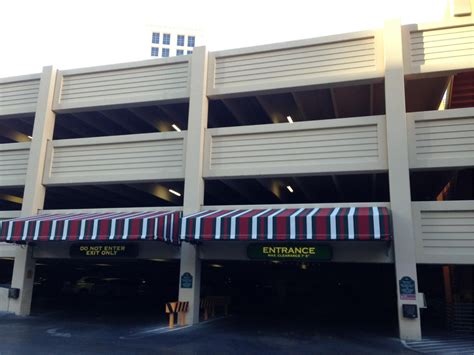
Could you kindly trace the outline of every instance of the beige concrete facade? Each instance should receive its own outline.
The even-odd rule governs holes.
[[[474,264],[474,230],[459,221],[474,220],[474,201],[414,202],[410,198],[409,171],[474,166],[472,151],[461,146],[474,147],[474,140],[461,134],[468,128],[474,131],[474,108],[439,111],[408,112],[405,104],[406,80],[448,76],[457,72],[474,70],[474,19],[465,0],[454,13],[460,14],[438,23],[402,26],[396,21],[388,21],[384,28],[355,33],[233,50],[208,53],[204,47],[199,47],[189,56],[63,71],[46,67],[42,74],[0,79],[0,120],[29,114],[35,116],[32,142],[0,144],[0,187],[25,187],[22,216],[51,212],[43,210],[45,189],[51,186],[179,180],[184,182],[185,190],[182,209],[186,215],[220,206],[204,206],[204,178],[229,178],[386,172],[389,176],[390,203],[380,204],[391,208],[394,225],[394,248],[387,251],[386,247],[337,246],[341,251],[339,261],[395,262],[397,279],[407,275],[417,282],[416,264]],[[341,86],[371,84],[371,91],[384,82],[385,114],[328,120],[217,128],[208,128],[208,99],[226,99],[326,87],[333,93]],[[166,132],[104,137],[52,140],[56,114],[177,102],[189,102],[188,129],[181,132]],[[198,323],[200,260],[220,257],[231,260],[246,260],[243,246],[231,249],[214,243],[198,246],[184,243],[181,249],[181,273],[188,272],[194,276],[193,289],[180,289],[180,299],[190,301],[191,310],[187,322]],[[22,290],[20,299],[9,306],[10,311],[28,315],[35,262],[28,248],[1,246],[0,255],[16,256],[13,284]],[[419,303],[420,299],[404,302],[398,296],[400,335],[403,340],[421,338],[420,319],[403,319],[400,306],[404,303]],[[128,166],[122,155],[114,152],[119,147],[135,157],[134,166]],[[18,217],[21,212],[0,210],[0,220]],[[228,141],[237,142],[247,148],[236,151],[228,148]],[[161,157],[172,155],[172,159],[148,161],[151,154]],[[312,204],[297,205],[284,204],[277,207],[304,207],[323,206]],[[262,140],[274,144],[270,152],[261,144]],[[437,130],[440,126],[450,128],[440,137]],[[39,254],[50,255],[47,246],[42,246]],[[175,258],[175,251],[166,251],[162,256]],[[103,160],[109,160],[107,167],[98,167]],[[70,158],[78,155],[86,155],[87,159]],[[442,218],[431,224],[426,219]],[[421,139],[430,146],[417,144]],[[354,206],[375,204],[349,203]],[[269,207],[253,204],[250,208]],[[336,142],[345,141],[344,149]],[[227,209],[244,207],[226,205]],[[274,122],[281,122],[275,114]],[[434,240],[432,234],[440,233]]]

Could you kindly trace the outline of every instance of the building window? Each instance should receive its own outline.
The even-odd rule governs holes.
[[[163,48],[162,51],[162,57],[169,57],[169,48]]]
[[[157,56],[155,57],[159,56],[159,48],[155,47],[152,47],[151,50],[151,56]]]
[[[184,46],[185,40],[185,36],[183,35],[178,35],[177,38],[177,46]]]
[[[160,33],[154,32],[152,34],[152,43],[157,44],[159,44],[160,40]]]
[[[195,45],[195,36],[188,36],[188,47],[194,47]]]
[[[170,39],[171,35],[169,34],[165,34],[167,33],[163,34],[163,44],[168,45],[170,44]]]
[[[193,51],[192,50],[188,50],[187,53],[188,55],[193,53]]]
[[[176,51],[176,55],[179,56],[183,55],[184,54],[184,50],[179,49]]]

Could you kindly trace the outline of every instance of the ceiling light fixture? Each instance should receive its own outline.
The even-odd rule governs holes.
[[[169,189],[169,192],[179,197],[181,197],[181,193],[178,192],[172,189]]]
[[[173,127],[176,131],[181,132],[181,130],[176,124],[172,124],[172,129]]]
[[[286,117],[289,123],[294,123],[292,117],[290,116],[288,116]]]
[[[293,188],[289,185],[285,187],[292,193],[294,192]]]
[[[28,138],[30,139],[34,138],[32,136],[28,135]]]

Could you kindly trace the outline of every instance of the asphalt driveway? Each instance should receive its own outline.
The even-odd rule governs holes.
[[[335,354],[410,354],[415,353],[405,348],[394,336],[371,330],[365,330],[352,326],[332,325],[281,319],[269,319],[265,317],[235,317],[219,318],[190,327],[178,328],[171,330],[166,327],[165,319],[157,320],[130,317],[122,318],[118,315],[111,317],[84,315],[84,317],[57,312],[38,316],[20,317],[4,314],[0,316],[0,354],[150,354]]]

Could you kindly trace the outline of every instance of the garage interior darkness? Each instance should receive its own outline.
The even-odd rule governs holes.
[[[89,316],[109,316],[118,319],[137,319],[144,318],[156,321],[164,318],[164,303],[177,299],[178,293],[177,283],[179,272],[179,261],[161,259],[117,261],[103,260],[37,259],[32,309],[32,314],[39,314],[54,311],[62,311],[74,317]]]
[[[307,323],[314,327],[325,326],[356,326],[360,329],[372,329],[395,334],[397,325],[396,312],[396,296],[394,264],[385,264],[341,263],[286,261],[247,261],[207,260],[202,262],[201,298],[208,296],[225,296],[230,298],[229,314],[246,319],[272,323],[280,320]],[[165,259],[117,261],[104,260],[38,259],[35,277],[32,314],[46,314],[50,312],[62,312],[68,316],[77,319],[94,317],[98,320],[137,321],[156,322],[165,319],[164,303],[177,299],[178,289],[179,262]],[[471,302],[473,287],[473,268],[468,265],[418,265],[419,291],[424,293],[427,309],[420,309],[424,329],[428,332],[451,328],[448,301],[443,278],[443,268],[450,268],[453,300],[460,302]],[[0,284],[8,286],[11,281],[13,259],[0,257]],[[223,308],[216,307],[216,316],[223,316]]]
[[[338,324],[365,327],[381,327],[388,331],[396,331],[396,298],[394,265],[388,264],[369,264],[280,261],[228,261],[216,260],[203,262],[202,275],[201,297],[216,295],[231,297],[230,312],[247,317],[265,318],[271,321],[279,320],[283,321],[292,320],[312,323],[314,326]]]

